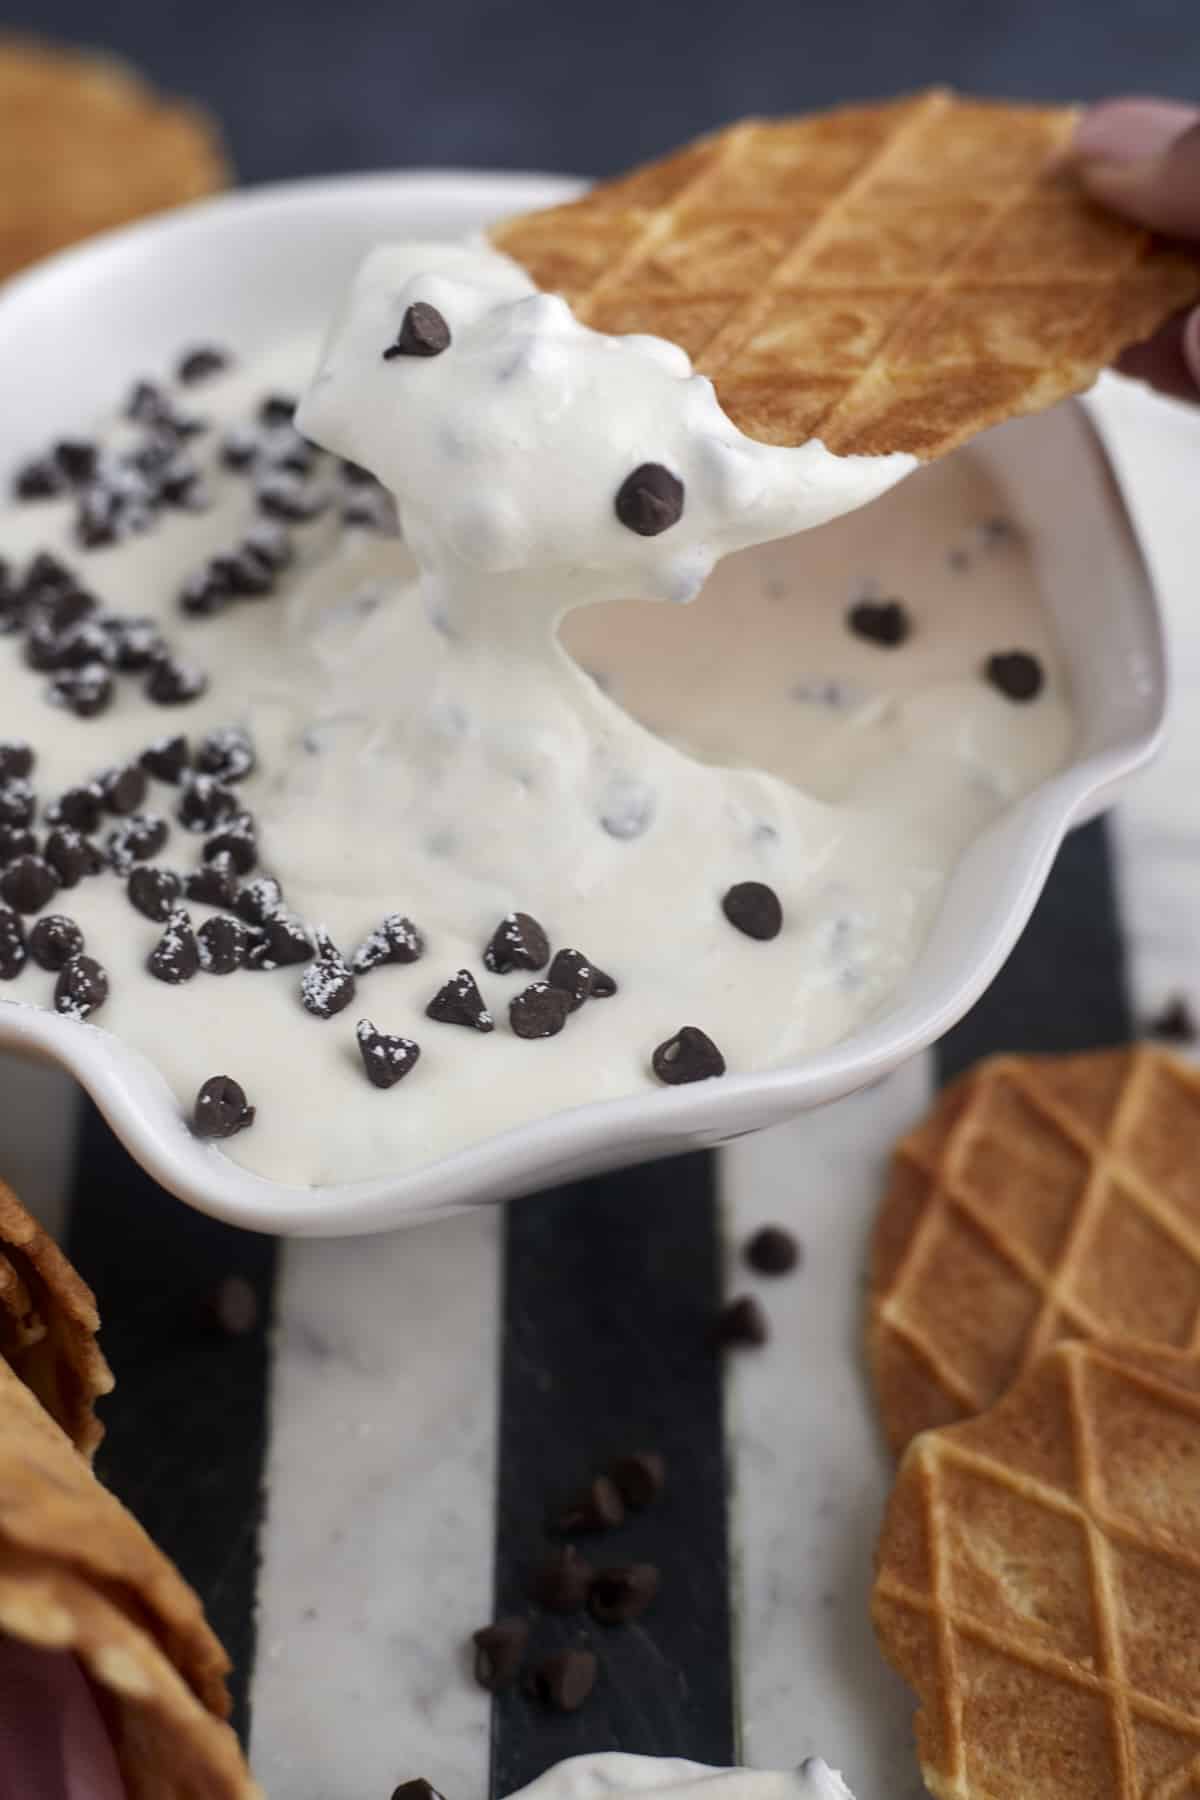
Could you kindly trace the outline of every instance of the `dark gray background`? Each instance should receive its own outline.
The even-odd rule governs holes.
[[[738,114],[793,110],[943,81],[986,94],[1049,99],[1092,98],[1120,90],[1200,97],[1200,0],[853,0],[530,0],[526,5],[454,0],[258,0],[210,5],[151,0],[29,0],[3,7],[4,23],[79,42],[102,43],[137,60],[159,83],[200,97],[221,116],[243,181],[373,167],[437,164],[608,173]]]

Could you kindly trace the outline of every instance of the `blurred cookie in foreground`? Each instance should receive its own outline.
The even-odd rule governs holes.
[[[872,1245],[867,1349],[877,1402],[889,1442],[898,1453],[918,1431],[973,1415],[990,1405],[1040,1354],[1061,1339],[1132,1340],[1200,1353],[1200,1072],[1169,1051],[1145,1044],[1061,1057],[997,1057],[981,1064],[945,1092],[926,1121],[898,1145]]]
[[[227,183],[229,170],[216,125],[204,112],[187,103],[161,97],[129,66],[105,55],[54,48],[31,39],[0,35],[0,278],[70,243],[107,228],[213,192]]]
[[[885,1655],[917,1692],[917,1750],[926,1787],[942,1800],[1195,1800],[1200,1784],[1200,1360],[1163,1352],[1078,1343],[1059,1346],[1038,1361],[998,1405],[975,1420],[925,1433],[907,1451],[887,1511],[878,1550],[872,1617]]]
[[[94,1296],[56,1245],[19,1203],[12,1190],[0,1181],[0,1356],[35,1396],[78,1451],[90,1460],[103,1435],[103,1427],[95,1415],[94,1402],[113,1388],[113,1376],[95,1338],[99,1323]]]
[[[1178,308],[1200,296],[1200,255],[1164,245],[1147,231],[1100,210],[1058,163],[1078,120],[1076,109],[984,102],[937,89],[899,100],[794,118],[745,120],[593,189],[576,202],[509,220],[491,232],[492,242],[522,265],[540,287],[563,294],[581,321],[605,333],[653,333],[680,344],[713,382],[725,413],[750,437],[783,446],[818,437],[837,454],[905,451],[929,460],[1007,417],[1040,409],[1088,385],[1124,346],[1144,338]]]

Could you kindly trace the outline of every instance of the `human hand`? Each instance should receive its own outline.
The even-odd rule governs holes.
[[[1076,170],[1085,188],[1101,205],[1157,231],[1190,242],[1200,250],[1200,109],[1177,102],[1150,98],[1122,98],[1092,106],[1082,120],[1065,158]],[[1122,352],[1117,368],[1171,396],[1200,401],[1200,306],[1175,315],[1151,338]]]

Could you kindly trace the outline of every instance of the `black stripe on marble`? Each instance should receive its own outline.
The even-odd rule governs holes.
[[[1099,819],[1067,836],[1029,925],[999,976],[974,1008],[935,1048],[939,1082],[945,1083],[985,1056],[1005,1051],[1063,1053],[1126,1043],[1135,1033],[1114,874],[1111,839],[1103,821]]]
[[[99,1472],[199,1592],[212,1624],[233,1660],[234,1725],[245,1739],[255,1642],[254,1613],[269,1374],[267,1331],[277,1256],[276,1240],[239,1231],[201,1215],[167,1194],[130,1158],[88,1102],[81,1126],[67,1240],[68,1254],[96,1293],[102,1320],[102,1345],[116,1375],[116,1391],[101,1406],[108,1433],[96,1461]],[[220,1280],[234,1273],[252,1283],[260,1302],[258,1327],[240,1338],[223,1337],[197,1323],[197,1306]]]
[[[713,1157],[696,1154],[564,1187],[511,1205],[506,1216],[495,1567],[495,1616],[521,1612],[533,1618],[529,1657],[569,1644],[594,1649],[602,1670],[592,1697],[574,1715],[550,1712],[519,1690],[500,1695],[493,1706],[491,1793],[509,1795],[565,1756],[607,1749],[687,1757],[721,1766],[736,1760],[721,1365],[708,1339],[721,1296],[721,1259]],[[528,1600],[529,1575],[555,1540],[545,1529],[548,1510],[624,1451],[653,1448],[667,1458],[667,1486],[661,1500],[616,1531],[572,1540],[594,1564],[654,1561],[662,1574],[659,1598],[637,1624],[604,1629],[584,1614],[566,1619],[536,1615]]]

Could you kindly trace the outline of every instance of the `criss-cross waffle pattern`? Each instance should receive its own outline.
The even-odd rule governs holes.
[[[869,1353],[876,1394],[889,1440],[898,1452],[918,1431],[970,1415],[991,1404],[1042,1350],[1065,1338],[1126,1339],[1200,1352],[1200,1074],[1167,1051],[1141,1046],[1056,1058],[995,1057],[947,1091],[927,1122],[898,1145],[872,1248]]]
[[[94,1296],[54,1243],[22,1207],[11,1190],[0,1181],[0,1358],[7,1362],[85,1457],[90,1460],[103,1435],[103,1428],[95,1414],[94,1402],[113,1388],[113,1377],[95,1338],[99,1325]]]
[[[491,236],[541,287],[563,293],[583,322],[608,332],[650,332],[676,341],[713,380],[725,412],[751,438],[793,445],[817,435],[837,453],[905,451],[930,459],[1005,417],[1040,408],[1087,385],[1124,344],[1137,340],[1200,291],[1200,260],[1156,244],[1148,233],[1093,208],[1073,181],[1047,166],[1071,134],[1075,112],[968,100],[937,90],[896,102],[779,121],[745,121],[593,191],[576,202],[505,222]]]
[[[920,1697],[915,1729],[925,1782],[942,1800],[1200,1800],[1200,1360],[1165,1352],[1074,1343],[1047,1352],[991,1411],[972,1421],[923,1434],[908,1450],[888,1507],[878,1550],[872,1615],[883,1650]]]

